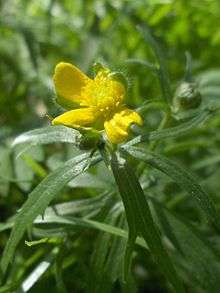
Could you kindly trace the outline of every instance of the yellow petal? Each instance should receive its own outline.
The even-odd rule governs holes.
[[[69,63],[67,63],[62,62],[57,64],[53,78],[54,83],[56,92],[58,96],[58,103],[59,103],[65,107],[71,106],[75,103],[79,104],[79,103],[83,102],[83,97],[81,97],[81,91],[84,86],[89,82],[92,80],[88,77],[76,67]]]
[[[142,119],[138,113],[129,109],[125,108],[123,108],[123,109],[115,114],[111,120],[105,122],[104,125],[106,133],[108,138],[112,143],[117,144],[122,142],[126,140],[129,134],[129,126],[133,123],[140,125],[144,124],[143,123]]]
[[[52,120],[52,124],[55,125],[64,125],[69,127],[76,128],[85,126],[89,126],[94,122],[96,118],[95,116],[95,112],[93,108],[83,108],[79,109],[68,111]]]
[[[109,141],[110,141],[115,144],[122,142],[127,139],[128,134],[127,132],[122,130],[118,127],[114,126],[113,119],[112,120],[106,121],[104,124],[105,129],[107,137],[108,137]]]

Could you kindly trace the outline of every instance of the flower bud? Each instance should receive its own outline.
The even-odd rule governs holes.
[[[174,96],[173,104],[173,108],[174,112],[182,111],[198,108],[201,103],[201,95],[199,91],[196,83],[184,82],[180,84],[180,85],[177,89]]]

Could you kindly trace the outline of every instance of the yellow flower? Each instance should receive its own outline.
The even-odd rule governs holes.
[[[59,116],[52,120],[52,124],[57,125],[61,124],[73,128],[88,127],[92,127],[98,130],[105,130],[107,136],[110,141],[115,144],[120,143],[126,140],[129,134],[129,126],[133,123],[140,125],[143,123],[141,118],[138,113],[127,108],[123,105],[123,101],[126,91],[125,87],[121,81],[115,80],[109,69],[105,68],[100,69],[94,79],[91,79],[72,64],[60,62],[56,67],[53,78],[59,103],[69,107],[73,109]],[[74,109],[73,108],[77,105],[79,109]]]

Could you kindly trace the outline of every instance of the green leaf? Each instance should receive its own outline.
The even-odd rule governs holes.
[[[91,275],[88,292],[109,292],[113,285],[116,280],[120,278],[121,272],[123,251],[124,249],[125,243],[124,239],[113,236],[112,234],[100,233],[94,245],[94,249],[92,257],[91,266]],[[108,225],[117,226],[121,227],[121,208],[117,208],[117,205],[110,210],[105,219],[105,221]]]
[[[145,60],[137,59],[129,58],[131,59],[127,59],[125,62],[129,64],[139,65],[144,66],[151,70],[153,73],[157,73],[157,67],[153,64],[150,62]]]
[[[197,77],[197,81],[199,82],[200,87],[204,87],[204,88],[208,86],[220,86],[220,70],[218,69],[210,69],[206,71],[202,71]]]
[[[0,223],[0,232],[7,230],[12,228],[14,223],[12,222],[7,222],[5,223]]]
[[[39,163],[29,155],[28,154],[24,154],[23,153],[22,158],[24,162],[34,173],[35,174],[41,178],[43,178],[47,175],[47,171],[42,167],[40,163]]]
[[[160,224],[166,235],[170,240],[175,247],[181,254],[183,253],[181,247],[177,238],[173,230],[173,228],[170,224],[168,220],[164,210],[157,202],[152,200],[154,204],[154,208],[158,218]]]
[[[99,178],[98,177],[98,176],[92,174],[87,172],[88,173],[83,173],[82,175],[78,175],[80,176],[75,180],[71,181],[69,184],[70,187],[75,188],[93,188],[102,189],[106,189],[108,186],[107,182],[105,182]]]
[[[134,249],[136,239],[138,235],[138,229],[134,212],[133,211],[135,200],[131,193],[125,194],[128,192],[126,184],[125,185],[121,184],[119,189],[123,200],[127,218],[129,228],[127,245],[125,253],[124,262],[124,270],[123,277],[125,282],[128,282],[131,263],[132,257],[132,253]],[[121,176],[120,171],[121,169],[117,168],[117,161],[116,161],[113,156],[112,160],[111,165],[115,179],[115,180],[117,184],[121,183],[121,179],[122,175]]]
[[[113,237],[110,251],[109,252],[105,267],[106,267],[106,274],[104,275],[108,276],[109,274],[109,280],[110,278],[112,284],[121,277],[121,270],[123,261],[123,257],[126,243],[123,238]],[[124,214],[121,214],[117,224],[118,227],[123,227],[124,225]]]
[[[159,68],[157,71],[164,99],[169,103],[171,103],[172,95],[171,87],[168,73],[165,62],[165,58],[163,53],[158,43],[151,33],[150,28],[141,26],[138,26],[138,30],[141,34],[147,43],[149,43],[153,50],[157,58],[159,64]]]
[[[69,215],[81,214],[83,215],[85,214],[86,216],[91,212],[98,210],[103,207],[112,195],[112,192],[106,191],[99,195],[98,195],[92,198],[88,198],[76,200],[71,201],[57,204],[53,206],[49,207],[45,210],[44,217],[50,216],[53,215],[58,215],[62,216]]]
[[[57,215],[61,216],[74,215],[79,214],[83,216],[84,215],[88,218],[91,213],[93,216],[96,211],[98,213],[101,208],[102,208],[112,195],[112,192],[110,192],[106,191],[100,195],[93,198],[81,199],[57,204],[53,206],[47,207],[44,213],[44,219],[50,218]],[[0,232],[13,228],[14,224],[14,221],[15,217],[9,221],[5,223],[0,223]],[[38,221],[39,220],[38,216],[34,222],[34,223]],[[40,221],[42,217],[40,215]]]
[[[18,145],[14,153],[14,165],[16,178],[18,182],[17,183],[20,188],[26,192],[30,190],[34,176],[35,172],[27,161],[27,158],[29,158],[29,162],[34,160],[41,161],[42,161],[43,157],[43,149],[39,146],[35,146],[31,149],[26,149],[26,153],[21,156],[22,149],[22,145]]]
[[[12,177],[12,164],[10,156],[10,150],[5,147],[1,146],[0,147],[0,194],[3,196],[7,196],[9,191],[9,185],[10,181],[8,179]]]
[[[58,252],[58,248],[56,246],[48,255],[48,256],[44,258],[44,260],[39,263],[33,270],[25,279],[22,283],[20,288],[21,292],[29,292],[29,291],[39,280],[42,276],[50,267],[54,261],[56,256]]]
[[[174,138],[182,136],[188,133],[189,132],[201,123],[202,123],[210,116],[210,112],[208,111],[201,111],[197,116],[192,118],[186,122],[184,122],[177,126],[170,128],[166,128],[162,130],[159,130],[153,131],[143,135],[140,135],[131,140],[124,145],[126,147],[132,146],[139,143],[147,141],[154,141],[162,139]]]
[[[54,270],[56,282],[56,287],[58,292],[61,293],[66,293],[68,292],[66,288],[65,283],[63,279],[64,263],[64,258],[66,251],[65,249],[61,249],[64,247],[62,245],[59,250],[59,252],[57,256],[56,257],[54,265]]]
[[[175,270],[173,265],[161,241],[159,234],[152,217],[146,198],[142,189],[136,177],[134,172],[127,162],[121,158],[118,158],[114,155],[112,155],[111,164],[112,170],[122,198],[125,207],[127,219],[130,231],[129,233],[135,233],[139,232],[142,236],[146,242],[151,252],[159,266],[161,270],[173,286],[177,292],[185,292]],[[136,237],[136,233],[131,236]]]
[[[17,156],[19,156],[32,146],[43,144],[47,144],[59,142],[66,143],[71,143],[75,144],[77,140],[81,137],[81,134],[76,130],[68,127],[62,126],[49,126],[47,127],[33,130],[22,134],[17,137],[14,141],[12,145],[14,147],[18,145],[22,145]]]
[[[6,272],[7,267],[13,256],[15,250],[19,242],[23,236],[25,232],[28,227],[34,220],[38,215],[43,213],[48,205],[69,181],[84,171],[87,166],[88,168],[88,162],[90,161],[89,154],[85,153],[66,162],[64,165],[53,172],[46,177],[30,194],[27,201],[24,204],[16,217],[14,226],[9,239],[5,248],[3,254],[1,261],[1,268],[3,272]],[[91,165],[93,165],[99,161],[99,158],[96,157],[91,160]]]
[[[26,26],[22,25],[18,27],[18,31],[20,32],[24,39],[28,52],[29,52],[30,60],[35,70],[39,69],[38,68],[39,46],[38,48],[39,43],[38,43],[34,34],[30,28]]]
[[[189,172],[184,169],[174,162],[164,157],[154,153],[149,152],[142,148],[132,147],[128,147],[130,148],[126,148],[126,153],[127,152],[134,157],[142,161],[143,161],[166,174],[171,178],[184,190],[188,192],[189,196],[193,197],[201,208],[205,213],[208,219],[211,221],[220,229],[220,221],[219,216],[211,199],[208,195],[197,182],[193,175]]]
[[[220,156],[219,154],[217,155],[211,156],[209,155],[206,159],[206,157],[192,164],[192,168],[195,170],[202,169],[200,168],[205,168],[209,166],[214,166],[214,165],[219,163],[220,161]]]
[[[128,239],[128,235],[127,231],[117,227],[104,223],[94,220],[83,218],[78,218],[71,216],[66,217],[68,216],[63,217],[55,215],[47,215],[43,218],[39,216],[34,222],[34,225],[41,225],[43,226],[49,224],[59,225],[59,227],[64,226],[72,226],[90,229],[95,229],[101,231],[127,239]],[[148,249],[147,245],[146,244],[142,238],[138,237],[137,236],[136,242],[138,245],[146,249]]]
[[[185,72],[184,80],[188,82],[192,82],[192,57],[190,53],[191,52],[186,51],[188,52],[185,52],[186,61],[186,65]]]
[[[183,258],[186,263],[185,271],[191,282],[193,277],[196,281],[196,285],[198,284],[208,292],[218,292],[220,285],[220,268],[218,264],[219,258],[214,251],[211,245],[198,231],[185,220],[176,216],[175,214],[171,212],[155,200],[156,199],[151,198],[155,208],[158,218],[162,220],[161,225],[165,233],[174,245],[181,253],[179,256],[179,261],[182,262]],[[163,219],[161,219],[161,214],[163,215]],[[169,230],[167,230],[167,225],[169,226]],[[170,231],[172,231],[172,237]]]

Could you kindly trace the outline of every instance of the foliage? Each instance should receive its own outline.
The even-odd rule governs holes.
[[[97,1],[43,0],[39,1],[9,0],[0,2],[1,61],[0,70],[0,177],[0,247],[1,251],[0,272],[0,292],[44,292],[48,289],[58,292],[140,292],[165,292],[219,292],[220,284],[219,213],[220,201],[219,194],[220,98],[220,62],[218,57],[220,48],[220,31],[217,25],[220,11],[219,1],[152,0],[148,1]],[[99,61],[126,75],[129,89],[126,99],[128,106],[137,110],[144,120],[144,127],[131,126],[132,135],[126,143],[115,146],[104,140],[93,149],[82,150],[83,134],[76,130],[62,126],[51,126],[46,114],[52,117],[59,115],[63,109],[56,104],[52,81],[54,66],[61,61],[72,62],[90,75],[93,62]]]

